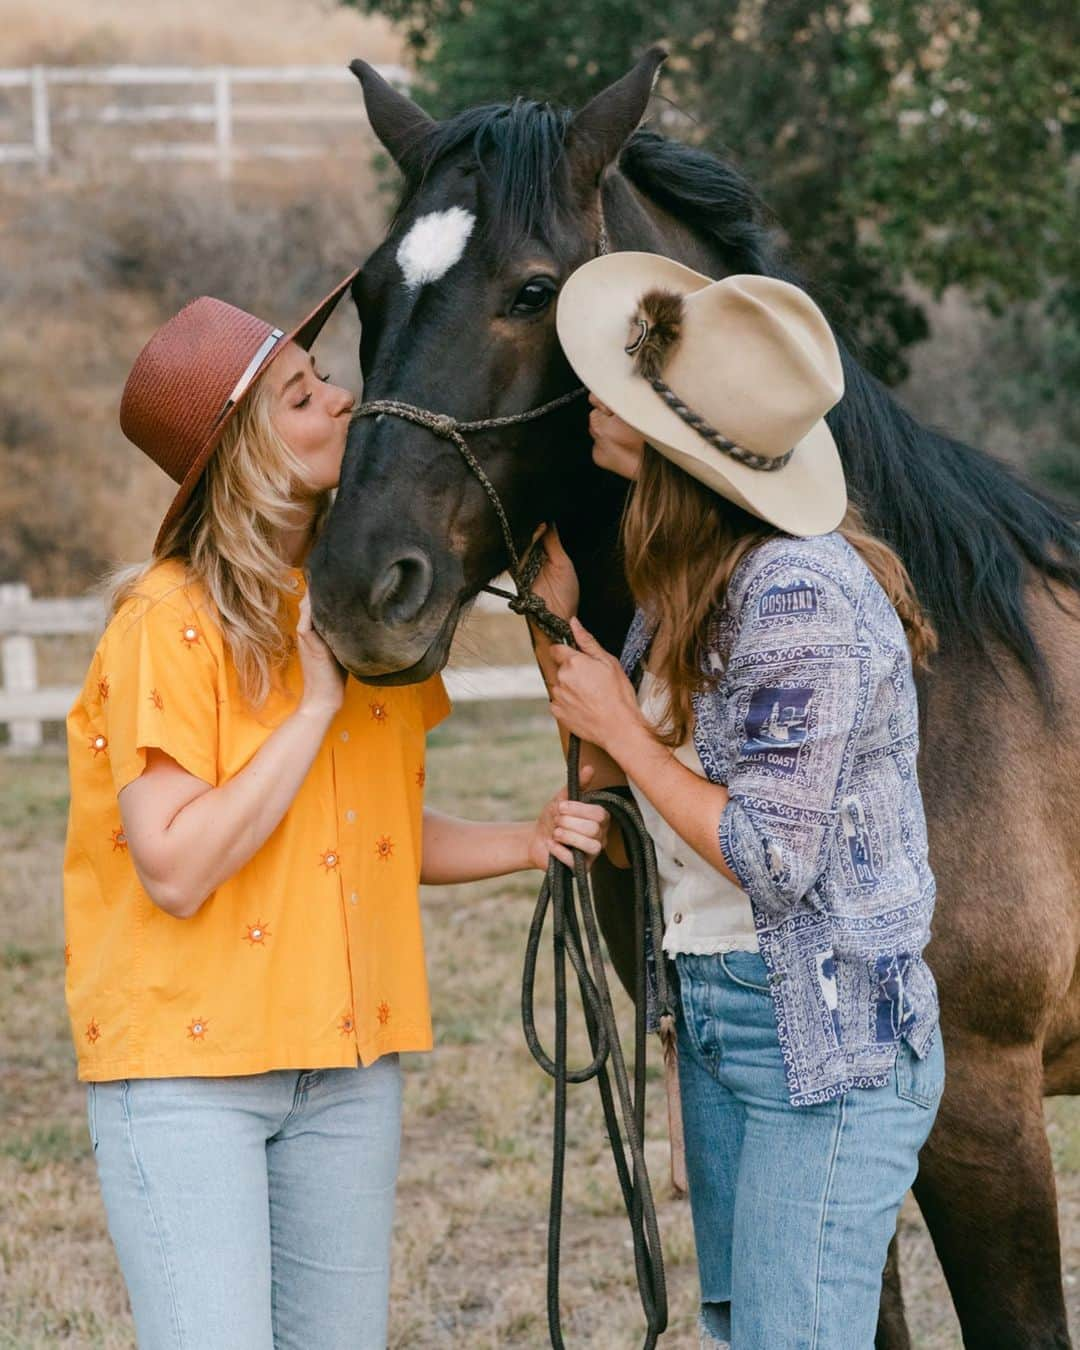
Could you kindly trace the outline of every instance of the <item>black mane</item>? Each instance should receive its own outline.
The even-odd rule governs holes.
[[[1080,528],[1067,509],[992,457],[920,424],[845,350],[846,395],[828,419],[840,449],[852,497],[861,505],[871,529],[895,547],[907,566],[921,600],[948,648],[971,647],[984,653],[993,642],[1005,646],[1048,694],[1045,667],[1025,612],[1024,583],[1030,571],[1080,592]],[[571,113],[544,103],[519,98],[510,104],[476,107],[441,123],[426,142],[420,172],[407,184],[403,207],[438,163],[456,151],[471,147],[491,190],[492,213],[487,226],[504,238],[545,237],[558,210],[558,163]],[[618,166],[637,189],[706,240],[732,270],[798,279],[778,250],[756,193],[732,164],[649,131],[637,131],[623,149]]]
[[[747,180],[730,163],[647,130],[639,130],[630,138],[620,155],[619,168],[644,195],[690,228],[713,247],[733,272],[787,277],[776,244],[775,234],[764,221],[765,212],[762,202]]]

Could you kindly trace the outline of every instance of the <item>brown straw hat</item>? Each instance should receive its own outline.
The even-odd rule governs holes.
[[[159,528],[154,551],[187,502],[226,427],[257,380],[291,341],[308,350],[357,274],[355,269],[289,334],[250,314],[213,297],[198,297],[155,332],[137,358],[128,377],[120,404],[120,423],[124,434],[180,486]]]
[[[561,289],[556,328],[567,359],[585,385],[664,456],[721,495],[792,535],[811,536],[834,530],[845,514],[847,499],[841,460],[823,415],[843,397],[844,381],[837,343],[824,316],[805,291],[784,281],[756,275],[735,275],[716,281],[661,255],[621,251],[595,258],[576,270]]]

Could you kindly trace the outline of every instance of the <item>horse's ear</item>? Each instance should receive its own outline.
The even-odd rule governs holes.
[[[565,134],[566,157],[574,185],[585,195],[595,189],[605,168],[612,163],[643,117],[661,65],[667,58],[666,49],[653,45],[628,73],[602,91],[574,116]]]
[[[395,89],[366,61],[356,59],[351,62],[349,67],[362,86],[369,121],[378,139],[407,177],[415,166],[420,148],[437,123],[407,96]]]

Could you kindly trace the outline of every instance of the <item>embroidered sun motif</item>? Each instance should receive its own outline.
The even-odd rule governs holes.
[[[422,788],[424,787],[426,780],[426,766],[422,764],[417,770],[415,776],[417,785]]]
[[[111,838],[113,847],[113,851],[126,851],[127,847],[127,842],[126,835],[122,828],[116,828],[111,833]]]
[[[149,701],[154,708],[159,711],[163,710],[164,705],[162,696],[156,688],[153,688],[148,697]]]
[[[88,1042],[92,1045],[96,1043],[101,1035],[100,1027],[95,1019],[91,1019],[87,1026],[85,1034]]]
[[[338,1027],[339,1031],[342,1036],[348,1036],[353,1033],[355,1026],[353,1017],[349,1014],[345,1014],[338,1022]]]
[[[385,723],[389,716],[389,712],[385,703],[375,701],[369,704],[371,718],[377,723]]]
[[[88,747],[93,753],[96,759],[97,755],[106,751],[108,744],[107,738],[103,735],[89,736]]]
[[[379,1024],[384,1026],[388,1023],[390,1016],[390,1006],[384,1001],[378,1005],[376,1013]]]
[[[109,694],[109,677],[106,675],[99,678],[97,687],[99,699],[103,702],[108,700]]]
[[[261,923],[258,919],[254,925],[248,925],[244,938],[251,946],[264,946],[267,938],[271,935],[270,930]]]
[[[200,633],[197,627],[193,624],[188,624],[180,629],[181,640],[185,646],[190,647],[198,644],[200,640]]]
[[[393,856],[393,844],[390,836],[381,836],[376,843],[376,853],[381,861],[387,861]]]
[[[334,870],[339,865],[339,853],[335,850],[328,850],[323,853],[320,858],[320,863],[327,872]]]
[[[196,1042],[202,1042],[207,1032],[208,1026],[207,1020],[203,1018],[199,1018],[192,1021],[187,1028],[189,1038]]]

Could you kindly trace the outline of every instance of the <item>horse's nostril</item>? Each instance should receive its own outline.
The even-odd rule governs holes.
[[[433,570],[429,558],[418,550],[412,550],[398,557],[385,568],[372,589],[370,607],[373,616],[387,624],[398,625],[410,622],[419,614],[431,592],[433,579]]]

